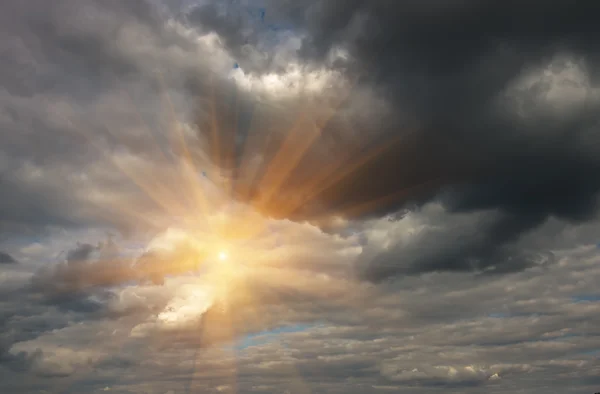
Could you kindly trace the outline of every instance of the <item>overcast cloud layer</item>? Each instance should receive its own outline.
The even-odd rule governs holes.
[[[600,27],[600,4],[590,1],[521,2],[308,0],[298,1],[140,1],[94,0],[1,1],[0,5],[0,393],[270,393],[592,393],[600,390],[600,270],[598,202],[600,187]],[[231,241],[229,261],[215,264],[223,221],[247,218],[234,232],[252,234],[251,240]],[[202,216],[202,200],[211,204],[211,214]]]

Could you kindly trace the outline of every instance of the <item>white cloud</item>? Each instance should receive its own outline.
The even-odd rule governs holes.
[[[506,91],[504,96],[514,114],[526,122],[539,117],[552,117],[559,119],[577,114],[577,111],[585,110],[587,106],[592,106],[600,100],[600,88],[593,84],[584,60],[563,55],[556,57],[542,67],[526,70],[512,84]]]

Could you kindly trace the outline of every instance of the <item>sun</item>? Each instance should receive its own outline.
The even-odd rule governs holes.
[[[226,261],[228,259],[228,255],[225,251],[221,251],[220,253],[219,251],[218,257],[220,261]]]

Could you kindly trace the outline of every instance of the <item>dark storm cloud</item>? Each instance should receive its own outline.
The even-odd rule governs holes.
[[[428,220],[425,228],[410,238],[410,242],[398,242],[392,249],[377,254],[371,259],[365,258],[365,262],[361,266],[361,276],[377,281],[399,274],[418,274],[423,272],[448,270],[453,271],[486,271],[492,273],[503,273],[525,269],[538,263],[539,257],[536,253],[529,253],[515,246],[514,242],[523,231],[524,222],[516,216],[504,216],[499,218],[495,215],[483,215],[479,217],[454,218],[450,217],[435,217]]]
[[[369,142],[374,132],[380,132],[389,149],[359,168],[320,191],[294,212],[285,212],[280,215],[302,219],[318,214],[342,212],[359,217],[395,211],[409,200],[421,204],[432,199],[441,201],[449,212],[465,213],[483,210],[499,210],[495,224],[471,230],[484,232],[481,241],[471,241],[450,253],[438,252],[432,263],[413,259],[415,271],[472,269],[471,261],[490,261],[483,266],[501,265],[501,260],[524,260],[509,253],[511,243],[552,216],[572,221],[585,221],[595,216],[600,187],[599,116],[600,103],[597,92],[600,58],[596,47],[600,34],[595,18],[600,12],[600,6],[592,2],[557,1],[550,4],[538,1],[487,3],[473,1],[373,2],[349,1],[305,1],[301,11],[290,3],[271,5],[279,18],[294,21],[296,31],[304,35],[298,57],[312,66],[326,64],[331,48],[345,47],[351,56],[347,71],[362,76],[357,86],[371,89],[390,104],[393,114],[385,120],[385,126],[372,121],[358,129],[363,142]],[[272,205],[284,205],[297,190],[304,174],[315,174],[325,161],[312,149]],[[235,26],[222,23],[204,8],[197,11],[205,25],[223,36],[234,54],[242,45]],[[588,75],[588,81],[569,74],[558,82],[547,75],[573,72],[574,67]],[[328,137],[339,125],[339,116],[325,125],[322,136]],[[394,255],[386,258],[386,276],[401,272],[393,268]],[[408,126],[404,119],[394,119],[393,113],[409,114],[411,121]],[[581,97],[569,97],[568,87],[579,90]],[[390,142],[398,134],[410,134],[399,143]],[[537,70],[539,80],[527,82],[526,77]],[[358,150],[353,157],[355,162],[365,152]],[[529,263],[521,262],[512,267],[527,267]],[[341,168],[352,166],[349,158]],[[436,248],[433,237],[428,245]],[[440,234],[441,240],[453,234]],[[551,89],[564,89],[556,94]],[[550,101],[550,93],[558,96]]]
[[[0,251],[0,264],[16,264],[17,262],[10,254]]]

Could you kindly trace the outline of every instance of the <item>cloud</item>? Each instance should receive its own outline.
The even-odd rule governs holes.
[[[263,178],[263,190],[251,195],[250,201],[268,199],[264,212],[299,220],[338,214],[358,218],[396,211],[409,202],[421,205],[434,200],[459,219],[462,213],[498,211],[495,223],[476,228],[488,241],[477,246],[478,252],[466,248],[464,254],[430,266],[434,270],[464,266],[472,253],[497,257],[499,264],[508,264],[520,256],[502,255],[512,242],[552,217],[582,222],[596,217],[598,183],[587,175],[599,171],[597,156],[598,118],[597,56],[590,44],[598,35],[589,16],[595,6],[580,5],[567,11],[571,18],[563,18],[568,3],[563,1],[539,11],[531,2],[516,9],[511,5],[482,6],[473,2],[438,5],[403,4],[385,5],[354,1],[325,2],[307,1],[302,9],[286,3],[272,9],[277,18],[291,20],[303,42],[294,59],[315,68],[341,70],[349,83],[354,73],[362,76],[348,99],[330,120],[322,122],[319,114],[307,110],[313,118],[300,126],[305,142],[313,138],[311,127],[318,131],[315,144],[304,145],[290,137],[289,141],[274,144],[287,157],[286,142],[295,146],[298,157],[294,164],[283,183],[269,175],[269,165],[263,165],[259,176],[247,181],[245,171],[237,172],[242,184]],[[219,13],[213,4],[193,9],[190,15],[203,16],[197,22],[224,37],[224,44],[233,55],[246,44],[242,43],[239,21],[225,11]],[[361,97],[359,91],[384,99],[387,109],[379,115],[366,105],[349,114],[343,110]],[[349,60],[345,69],[336,69],[328,61],[330,52],[342,49]],[[387,147],[367,161],[370,143]],[[327,149],[330,138],[347,150]],[[267,75],[273,71],[266,64],[253,73]],[[544,28],[547,19],[555,22],[552,32]],[[331,173],[326,162],[340,165]],[[276,188],[279,193],[269,194],[269,188]],[[290,199],[301,201],[290,206]]]
[[[164,393],[184,391],[276,393],[455,392],[594,392],[598,383],[598,219],[598,57],[595,50],[597,5],[561,2],[490,5],[469,1],[384,3],[346,0],[175,3],[61,0],[54,2],[3,2],[0,6],[0,243],[2,264],[0,272],[0,392],[75,392]],[[264,21],[246,12],[257,7],[266,9]]]
[[[14,264],[18,262],[12,257],[12,256],[7,253],[3,252],[0,251],[0,264]]]
[[[38,270],[32,278],[32,284],[33,288],[60,298],[65,297],[70,301],[73,297],[78,298],[87,291],[102,287],[116,285],[136,278],[130,268],[126,260],[121,260],[118,256],[111,259],[98,255],[110,248],[110,244],[106,245],[100,244],[95,246],[87,243],[81,243],[71,250],[67,251],[65,261],[56,264],[44,266]]]
[[[374,226],[365,232],[367,245],[361,257],[359,268],[361,276],[373,280],[381,280],[396,275],[417,274],[434,271],[472,271],[498,274],[521,270],[554,262],[554,256],[547,248],[537,249],[519,240],[519,235],[524,231],[522,218],[497,211],[479,211],[467,213],[449,213],[441,204],[428,204],[417,210],[406,215],[399,220],[381,220],[374,222]]]
[[[510,392],[511,387],[526,387],[541,392],[550,378],[556,386],[572,387],[571,375],[591,376],[596,360],[588,351],[600,347],[595,334],[598,306],[596,302],[573,303],[573,295],[594,293],[598,274],[596,250],[588,248],[584,254],[580,249],[558,251],[559,264],[504,276],[488,276],[477,279],[468,274],[433,274],[404,277],[399,281],[371,287],[349,281],[343,284],[333,279],[318,278],[318,271],[302,280],[301,266],[277,274],[281,269],[257,269],[242,281],[231,281],[229,314],[223,314],[220,304],[205,311],[198,322],[194,316],[207,287],[196,277],[168,278],[163,286],[128,286],[111,290],[116,296],[100,299],[102,315],[83,309],[32,309],[27,311],[13,303],[27,319],[8,319],[5,333],[30,332],[9,348],[8,356],[20,359],[21,370],[35,373],[40,377],[69,375],[77,384],[72,388],[127,390],[163,393],[180,384],[208,391],[234,383],[239,391],[254,388],[256,392],[278,392],[295,387],[334,392],[342,385],[347,392],[422,387],[469,392],[485,389]],[[91,367],[104,378],[97,382],[82,379]],[[339,243],[336,235],[322,233],[320,242]],[[248,304],[245,294],[249,291],[262,302]],[[243,342],[246,333],[260,333],[256,341]],[[166,322],[178,313],[187,319],[177,319],[178,327]],[[82,243],[71,255],[90,249]],[[308,323],[286,329],[291,322]],[[332,292],[335,286],[342,286],[342,291]]]
[[[132,215],[114,214],[135,199],[136,206],[148,212],[157,209],[139,191],[140,179],[132,180],[131,163],[127,153],[142,160],[143,167],[150,162],[159,165],[157,153],[165,148],[164,135],[156,141],[156,130],[173,121],[165,101],[165,94],[170,94],[173,101],[190,101],[190,83],[215,70],[220,70],[229,57],[210,36],[199,37],[180,23],[163,19],[150,3],[144,2],[132,7],[115,2],[104,3],[92,1],[84,4],[65,0],[51,6],[42,3],[37,7],[11,3],[3,4],[5,14],[14,16],[3,23],[3,53],[11,60],[4,63],[0,73],[5,88],[0,93],[3,150],[0,155],[0,173],[5,192],[0,202],[0,214],[3,224],[10,224],[10,231],[42,232],[46,226],[84,227],[89,225],[127,228],[132,226]],[[208,61],[202,54],[209,52],[214,54]],[[160,74],[168,88],[161,87]],[[174,88],[183,93],[177,97]]]

